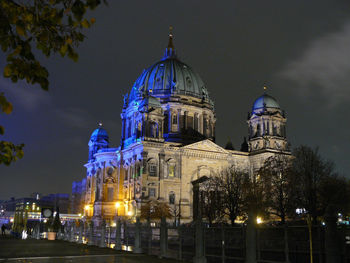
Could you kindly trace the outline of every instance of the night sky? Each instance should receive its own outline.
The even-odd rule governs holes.
[[[277,99],[287,116],[287,136],[293,147],[303,144],[313,147],[318,146],[323,157],[333,160],[339,173],[350,177],[350,139],[349,105],[350,101],[350,1],[332,0],[297,0],[283,1],[257,0],[245,1],[228,0],[214,1],[200,0],[150,1],[138,0],[126,1],[110,0],[109,7],[101,6],[92,14],[96,19],[96,24],[86,32],[87,39],[78,49],[80,57],[77,63],[57,55],[48,59],[38,56],[50,73],[50,91],[46,92],[24,83],[14,84],[1,77],[0,88],[15,106],[12,115],[1,116],[1,123],[6,127],[6,136],[0,138],[26,144],[24,158],[8,167],[0,166],[1,184],[0,199],[28,196],[31,192],[52,193],[71,193],[71,182],[83,179],[86,174],[83,164],[87,161],[89,136],[101,121],[109,134],[112,148],[119,146],[121,126],[120,117],[123,100],[121,95],[130,91],[133,83],[144,69],[161,59],[168,40],[168,26],[173,26],[175,48],[180,59],[194,68],[202,78],[215,104],[217,118],[216,135],[218,144],[224,146],[230,138],[237,150],[247,133],[247,114],[256,98],[262,94],[264,85],[268,86],[268,93]],[[4,55],[0,54],[1,69],[4,67]]]

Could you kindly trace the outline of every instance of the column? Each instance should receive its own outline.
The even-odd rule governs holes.
[[[203,132],[202,134],[207,137],[207,114],[205,113],[203,113]]]
[[[167,121],[168,121],[168,133],[171,133],[172,131],[172,118],[174,113],[172,109],[170,109],[168,113],[168,120],[164,120]]]
[[[177,116],[177,131],[180,132],[181,130],[180,118],[181,114],[181,109],[178,109]]]
[[[186,131],[188,127],[187,126],[188,111],[185,111],[184,113],[183,122],[183,126]]]

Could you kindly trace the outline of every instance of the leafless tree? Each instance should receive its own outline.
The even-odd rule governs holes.
[[[223,211],[222,206],[223,202],[222,201],[222,197],[221,190],[217,181],[215,177],[210,177],[207,181],[203,182],[200,187],[200,203],[202,211],[202,215],[208,222],[211,227],[214,222],[218,222],[222,220]]]
[[[323,159],[320,155],[317,148],[315,149],[301,145],[292,152],[294,157],[293,162],[292,171],[297,180],[298,196],[298,205],[306,210],[308,214],[312,217],[314,223],[317,223],[317,217],[322,215],[323,213],[322,205],[320,197],[322,184],[329,178],[335,177],[334,166],[331,162]]]
[[[214,178],[220,190],[221,194],[221,199],[222,203],[220,207],[223,209],[223,214],[228,218],[233,226],[237,217],[242,215],[243,211],[245,196],[246,189],[245,188],[250,180],[247,172],[238,169],[233,166],[227,169],[222,170],[220,174]]]
[[[282,224],[284,224],[287,216],[292,218],[295,214],[297,191],[296,185],[297,185],[296,179],[293,175],[291,167],[292,161],[292,156],[281,153],[272,156],[267,159],[259,170],[258,175],[262,185],[268,213],[280,218]]]
[[[167,218],[172,218],[171,210],[169,206],[166,202],[162,202],[157,200],[150,200],[146,202],[146,203],[142,205],[141,210],[141,219],[147,220],[149,222],[152,220],[160,220],[162,217]]]

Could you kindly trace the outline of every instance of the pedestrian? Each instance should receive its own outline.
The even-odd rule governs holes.
[[[4,237],[5,233],[6,227],[4,223],[1,228],[2,234]]]

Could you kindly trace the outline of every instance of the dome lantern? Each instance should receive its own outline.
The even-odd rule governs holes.
[[[173,36],[172,32],[173,28],[171,25],[169,28],[169,38],[168,45],[165,51],[163,58],[163,60],[170,58],[176,58],[176,52],[173,41]]]

